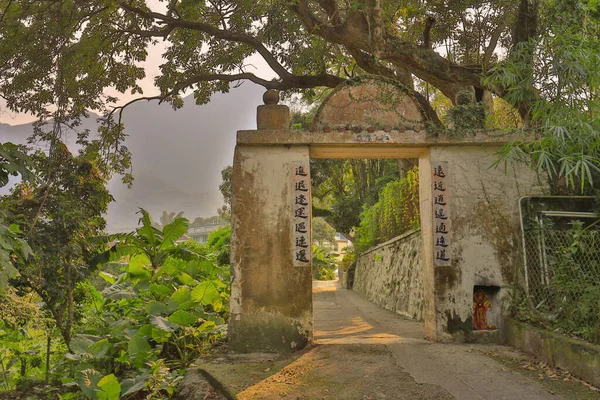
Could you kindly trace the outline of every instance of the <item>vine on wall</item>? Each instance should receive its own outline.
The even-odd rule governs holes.
[[[360,217],[361,222],[357,232],[358,239],[356,245],[359,252],[364,251],[373,246],[391,239],[407,231],[418,228],[420,224],[419,206],[418,167],[414,168],[408,171],[405,177],[389,182],[380,193],[378,200],[373,206],[365,208]]]

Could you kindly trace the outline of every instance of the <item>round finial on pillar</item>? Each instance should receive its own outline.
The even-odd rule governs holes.
[[[263,101],[265,105],[277,105],[279,101],[279,92],[275,90],[271,89],[265,92],[263,96]]]

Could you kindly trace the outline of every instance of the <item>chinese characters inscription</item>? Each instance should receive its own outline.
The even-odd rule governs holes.
[[[447,162],[432,162],[433,211],[434,243],[434,264],[437,266],[446,266],[451,264],[451,227],[449,203],[449,171]]]
[[[293,265],[296,267],[311,265],[311,241],[310,222],[311,208],[309,163],[297,163],[292,166],[293,180],[293,202],[292,206],[293,212],[293,256],[294,260]]]

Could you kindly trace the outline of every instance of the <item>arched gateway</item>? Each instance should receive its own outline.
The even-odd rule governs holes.
[[[265,96],[265,105],[258,107],[257,131],[238,131],[232,178],[232,256],[231,317],[229,327],[231,349],[239,352],[269,351],[288,352],[301,349],[313,342],[312,284],[310,245],[311,219],[309,158],[374,158],[419,159],[419,172],[425,331],[432,340],[475,340],[473,328],[473,294],[483,289],[493,300],[495,307],[493,312],[503,314],[508,305],[508,289],[514,278],[518,257],[519,238],[518,199],[523,196],[544,193],[545,186],[526,166],[489,169],[503,144],[523,137],[488,135],[484,132],[457,132],[453,135],[434,136],[426,131],[425,118],[416,100],[404,89],[386,81],[370,78],[343,84],[331,94],[320,108],[310,132],[289,131],[289,110],[270,95]]]

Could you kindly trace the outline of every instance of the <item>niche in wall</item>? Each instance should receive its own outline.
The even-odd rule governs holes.
[[[499,299],[500,287],[498,286],[475,285],[473,289],[473,330],[482,332],[498,330],[501,322],[500,303]]]

